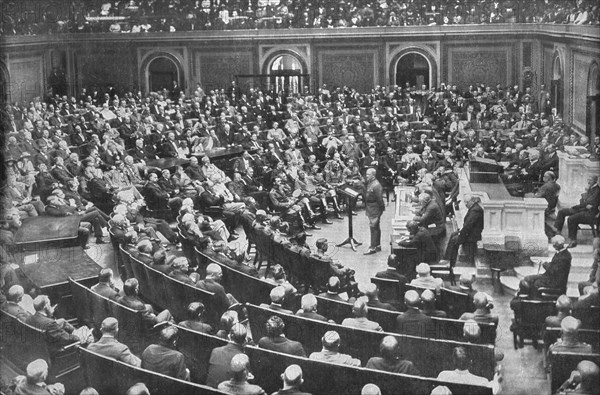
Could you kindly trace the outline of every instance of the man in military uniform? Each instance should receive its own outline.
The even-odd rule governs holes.
[[[380,242],[381,238],[380,219],[385,207],[382,194],[382,186],[376,178],[376,169],[370,167],[366,172],[366,183],[365,194],[366,214],[369,220],[370,231],[371,235],[371,240],[369,249],[363,254],[367,255],[374,254],[382,250]]]

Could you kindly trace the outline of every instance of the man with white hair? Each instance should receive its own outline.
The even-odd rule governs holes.
[[[45,382],[47,378],[49,368],[47,362],[42,359],[37,359],[28,364],[26,368],[26,380],[17,385],[13,393],[16,395],[42,394],[63,395],[65,392],[65,388],[62,383],[58,383],[47,385]]]
[[[439,296],[440,291],[443,286],[443,280],[439,278],[435,278],[431,276],[431,271],[430,266],[426,263],[421,263],[416,267],[417,277],[409,284],[424,288],[434,289]]]
[[[14,285],[9,288],[7,295],[7,301],[1,305],[2,310],[17,318],[17,319],[21,321],[25,321],[31,314],[28,312],[19,304],[23,298],[24,294],[24,290],[22,286],[18,285]]]
[[[557,235],[551,239],[552,245],[556,252],[551,261],[540,263],[545,270],[545,272],[541,274],[526,276],[520,283],[518,294],[522,295],[526,294],[535,299],[540,296],[538,290],[541,287],[557,289],[562,293],[565,293],[567,285],[571,264],[572,257],[566,246],[564,237]]]
[[[230,368],[232,375],[231,379],[223,382],[218,385],[218,389],[224,392],[232,394],[263,395],[267,393],[259,386],[248,383],[249,379],[253,379],[253,377],[249,370],[250,364],[249,358],[246,354],[240,353],[233,357],[231,361]]]
[[[480,240],[484,225],[483,209],[479,204],[481,201],[479,197],[470,195],[464,195],[465,204],[468,209],[464,219],[462,228],[451,235],[447,245],[444,257],[453,267],[457,259],[459,246],[466,243],[475,243]],[[442,259],[439,264],[445,263]]]
[[[359,367],[361,366],[361,361],[347,354],[343,354],[339,352],[341,341],[339,334],[335,331],[327,331],[322,338],[322,351],[318,352],[314,352],[310,354],[309,359],[336,364],[347,365]]]
[[[119,342],[117,339],[119,328],[117,319],[113,317],[107,317],[102,322],[100,330],[101,330],[102,336],[98,341],[90,344],[87,348],[89,350],[99,354],[133,366],[140,367],[141,365],[141,360],[133,354],[127,346]]]
[[[314,294],[310,294],[303,295],[301,299],[301,309],[297,311],[295,315],[300,317],[309,318],[314,320],[323,321],[327,321],[327,318],[317,313],[317,300]]]

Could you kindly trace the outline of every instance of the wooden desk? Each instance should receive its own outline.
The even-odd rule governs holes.
[[[79,225],[81,218],[79,215],[71,215],[73,216],[59,217],[42,216],[32,217],[24,219],[21,226],[14,236],[14,241],[17,246],[24,246],[30,244],[44,243],[56,241],[72,240],[77,238]]]

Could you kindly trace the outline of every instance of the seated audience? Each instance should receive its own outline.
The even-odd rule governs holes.
[[[518,294],[523,295],[528,295],[532,298],[539,298],[539,288],[543,287],[548,288],[557,289],[564,293],[566,290],[571,264],[572,257],[565,244],[565,240],[561,235],[557,235],[551,238],[552,245],[556,252],[551,261],[543,263],[543,267],[546,271],[542,274],[526,276],[520,283]]]
[[[432,332],[433,324],[432,319],[419,309],[421,305],[421,299],[418,293],[413,290],[408,290],[404,296],[404,300],[407,310],[396,318],[396,331],[399,333],[408,334],[423,337],[428,337],[428,333]]]
[[[286,338],[283,332],[285,327],[283,320],[277,316],[271,316],[267,322],[266,325],[267,336],[261,338],[258,342],[258,347],[279,352],[303,357],[307,356],[301,343]]]
[[[498,316],[491,313],[491,309],[493,308],[493,304],[489,300],[488,295],[482,292],[477,292],[474,296],[473,302],[476,310],[472,313],[467,312],[461,315],[460,320],[474,320],[479,323],[493,323],[498,324]]]
[[[213,333],[213,329],[208,323],[204,322],[203,318],[205,310],[205,305],[201,302],[193,302],[189,304],[187,309],[188,319],[179,323],[178,325],[185,328],[198,332],[205,333]]]
[[[34,327],[42,331],[46,334],[49,345],[53,350],[57,350],[63,347],[76,342],[83,344],[89,343],[90,340],[93,339],[91,332],[87,327],[83,326],[77,329],[70,324],[63,318],[54,319],[55,306],[51,305],[49,297],[45,295],[40,295],[35,298],[33,302],[36,313],[30,316],[25,319],[25,323]]]
[[[27,311],[21,306],[19,304],[23,298],[24,294],[24,290],[22,286],[18,285],[14,285],[10,287],[6,296],[7,301],[0,306],[1,309],[16,318],[20,321],[26,321],[32,314]]]
[[[42,359],[38,359],[29,363],[26,368],[26,379],[17,385],[13,393],[17,395],[44,394],[59,395],[65,395],[65,388],[62,383],[46,384],[46,380],[48,377],[49,367],[46,361]]]
[[[196,283],[196,287],[215,293],[216,310],[225,311],[234,304],[238,303],[232,295],[228,293],[226,293],[224,288],[220,283],[223,274],[221,267],[217,264],[211,263],[206,268],[206,279],[200,280]]]
[[[161,330],[159,335],[158,344],[150,344],[143,352],[141,356],[141,368],[183,380],[190,380],[190,371],[186,366],[184,354],[176,350],[177,339],[178,335],[178,328],[168,325]]]
[[[283,395],[287,394],[300,395],[311,395],[308,393],[300,391],[300,386],[304,383],[303,377],[303,373],[301,367],[294,364],[287,367],[284,372],[281,376],[283,383],[283,388],[280,390],[273,393],[272,395]]]
[[[581,321],[571,316],[567,316],[561,322],[561,338],[557,340],[557,342],[549,346],[549,352],[558,351],[562,351],[580,353],[592,353],[592,349],[591,345],[579,341],[578,336],[581,325]]]
[[[361,362],[359,359],[353,358],[349,355],[340,353],[339,350],[341,342],[339,334],[334,331],[327,331],[322,338],[322,343],[323,349],[319,352],[314,352],[310,354],[309,359],[321,361],[330,363],[355,366],[361,367]]]
[[[130,349],[124,344],[120,343],[117,339],[119,328],[117,319],[111,317],[107,317],[102,322],[100,330],[102,334],[101,338],[97,341],[88,345],[87,349],[102,355],[133,366],[140,367],[141,365],[141,360],[131,353]]]
[[[317,301],[316,297],[312,294],[307,294],[302,296],[301,301],[301,308],[297,311],[295,315],[305,318],[321,321],[327,321],[327,318],[317,313]]]
[[[149,326],[153,326],[159,323],[168,322],[172,322],[173,318],[169,310],[166,309],[156,315],[152,306],[143,302],[139,297],[139,283],[137,279],[132,278],[125,281],[123,289],[124,293],[117,301],[121,304],[131,309],[142,312],[142,317],[145,323]]]
[[[431,272],[430,267],[427,263],[421,263],[416,267],[417,277],[409,284],[424,288],[433,289],[435,290],[436,294],[439,294],[441,289],[443,286],[443,280],[439,278],[435,278],[431,276]]]
[[[379,291],[377,285],[372,283],[368,283],[364,292],[368,300],[367,302],[367,306],[387,310],[396,311],[395,307],[388,303],[381,302],[379,299]]]
[[[572,303],[570,298],[566,295],[562,295],[558,297],[555,304],[557,311],[557,315],[545,317],[545,327],[561,327],[561,323],[564,318],[571,315],[572,311]]]
[[[383,331],[380,325],[376,322],[372,321],[367,318],[368,312],[367,302],[362,298],[360,298],[355,301],[353,305],[352,312],[354,317],[350,318],[346,318],[343,320],[341,325],[351,327],[376,331]]]
[[[366,367],[372,369],[381,370],[394,373],[399,373],[419,376],[421,374],[411,361],[401,359],[401,352],[398,341],[394,336],[385,336],[380,343],[379,351],[381,356],[377,357],[371,357],[367,362]]]
[[[405,276],[399,272],[398,267],[398,257],[394,254],[390,254],[387,259],[387,268],[383,271],[377,272],[375,277],[394,280],[398,280],[401,286],[408,282]]]
[[[240,394],[255,395],[262,395],[266,393],[260,386],[248,383],[253,377],[249,371],[250,362],[248,356],[244,354],[237,354],[231,359],[230,368],[232,374],[231,379],[221,382],[217,387],[219,390],[232,395]]]
[[[230,366],[232,358],[238,354],[244,353],[243,347],[246,343],[247,331],[244,325],[237,323],[231,326],[232,327],[228,337],[229,342],[226,346],[217,347],[212,350],[210,355],[206,385],[216,388],[219,384],[232,376],[232,372]]]
[[[92,291],[106,298],[113,300],[117,300],[119,296],[119,290],[115,287],[114,282],[113,273],[112,269],[108,268],[103,268],[100,272],[98,276],[98,284],[91,287],[91,291]]]
[[[576,370],[572,371],[570,377],[561,385],[557,391],[557,393],[564,393],[576,395],[591,395],[596,394],[598,389],[600,386],[600,368],[593,362],[585,360],[578,363]]]
[[[430,317],[447,318],[447,313],[444,311],[436,309],[436,300],[435,293],[429,289],[427,289],[421,293],[421,309],[423,313]]]
[[[498,394],[501,390],[500,379],[501,381],[501,375],[497,370],[495,373],[494,378],[490,381],[483,377],[475,375],[469,372],[469,367],[471,362],[464,347],[457,347],[453,349],[452,359],[456,370],[450,370],[442,371],[437,377],[438,380],[463,384],[477,385],[487,387],[491,387],[494,395]]]

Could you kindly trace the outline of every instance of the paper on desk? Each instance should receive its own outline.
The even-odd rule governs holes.
[[[23,259],[23,264],[26,265],[37,263],[39,259],[38,253],[29,253],[31,254],[26,254]]]

